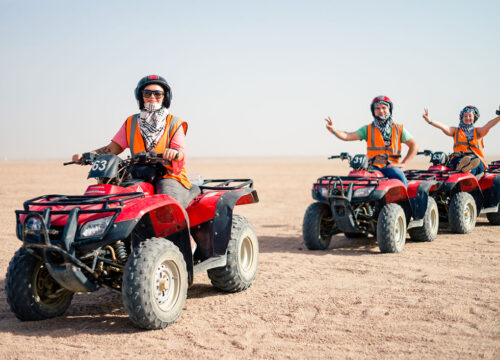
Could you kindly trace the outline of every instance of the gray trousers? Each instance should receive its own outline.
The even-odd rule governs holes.
[[[183,208],[187,208],[192,200],[200,193],[199,187],[193,184],[192,185],[191,189],[187,189],[180,183],[176,180],[171,178],[156,180],[155,187],[155,194],[164,194],[168,195],[176,200]]]

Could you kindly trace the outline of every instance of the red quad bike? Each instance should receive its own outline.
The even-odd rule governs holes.
[[[493,161],[488,165],[487,172],[492,172],[499,173],[500,171],[500,160],[495,160],[497,161]]]
[[[495,224],[495,218],[500,221],[498,213],[500,198],[500,177],[492,171],[488,171],[477,177],[468,172],[457,171],[448,166],[452,157],[467,155],[461,152],[448,154],[441,152],[433,152],[429,150],[417,153],[431,157],[431,166],[426,170],[410,170],[405,172],[408,179],[437,181],[437,184],[432,186],[430,193],[438,205],[439,212],[443,220],[447,220],[452,231],[456,233],[464,234],[472,232],[475,226],[478,213],[486,213],[490,223]]]
[[[483,198],[481,213],[486,213],[487,218],[492,225],[500,225],[500,161],[498,160],[490,163],[485,172],[480,178],[479,181],[480,188],[482,192]]]
[[[337,156],[332,156],[328,159],[340,158],[342,160],[348,160],[352,169],[347,176],[325,176],[318,178],[317,182],[313,185],[312,196],[316,201],[309,206],[304,216],[303,225],[303,238],[308,250],[322,250],[328,248],[333,234],[344,233],[346,237],[351,238],[364,236],[371,234],[377,237],[378,245],[382,253],[398,253],[403,250],[406,239],[407,230],[414,241],[432,241],[436,238],[439,222],[439,216],[437,206],[433,198],[429,196],[429,190],[434,182],[420,181],[410,182],[407,190],[401,181],[387,178],[378,170],[372,166],[374,161],[377,157],[387,160],[387,155],[378,155],[370,160],[365,154],[356,154],[353,158],[347,153],[342,153]]]
[[[6,297],[12,311],[20,320],[27,321],[48,319],[64,314],[76,292],[93,292],[104,286],[121,294],[124,306],[132,322],[140,328],[157,329],[167,327],[179,317],[185,303],[188,287],[193,283],[193,274],[206,271],[213,285],[222,291],[235,292],[247,289],[255,279],[258,263],[258,239],[250,222],[242,216],[233,214],[233,206],[259,202],[251,179],[233,179],[205,180],[203,185],[192,187],[192,201],[186,210],[168,195],[154,194],[153,179],[164,174],[164,160],[154,153],[143,153],[125,160],[111,154],[96,157],[88,152],[79,163],[92,166],[88,177],[98,179],[98,184],[89,186],[82,196],[46,195],[26,201],[23,210],[16,210],[17,236],[23,243],[10,262],[6,277]],[[192,255],[190,233],[198,245]]]

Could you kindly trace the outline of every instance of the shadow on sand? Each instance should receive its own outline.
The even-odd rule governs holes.
[[[263,236],[259,237],[260,253],[302,253],[310,255],[345,255],[349,256],[374,255],[378,253],[378,246],[374,237],[366,237],[350,239],[346,238],[343,234],[339,234],[332,237],[329,247],[325,250],[309,250],[305,245],[301,236]]]

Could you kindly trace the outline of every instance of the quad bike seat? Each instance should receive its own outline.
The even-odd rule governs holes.
[[[195,184],[191,183],[191,187],[189,190],[189,194],[186,202],[188,205],[193,201],[196,196],[200,194],[201,190],[199,186]]]

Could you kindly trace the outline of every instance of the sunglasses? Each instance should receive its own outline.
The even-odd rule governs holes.
[[[165,95],[163,91],[154,90],[156,91],[148,90],[142,90],[142,93],[145,98],[150,98],[153,94],[155,98],[160,98]]]

